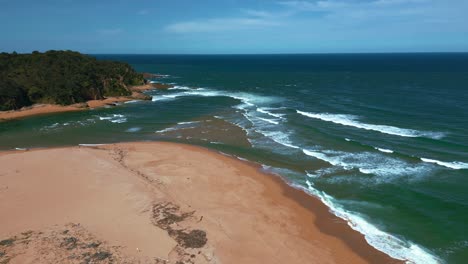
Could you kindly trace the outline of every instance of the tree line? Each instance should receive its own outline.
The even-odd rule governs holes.
[[[132,94],[128,86],[145,84],[143,75],[138,73],[127,63],[112,61],[102,61],[90,56],[71,51],[56,51],[52,50],[44,53],[35,51],[31,54],[0,53],[0,111],[16,109],[38,103],[42,103],[66,105],[83,102],[90,100],[103,99],[110,96],[126,96]]]

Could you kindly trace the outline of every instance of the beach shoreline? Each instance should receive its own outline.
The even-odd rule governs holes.
[[[175,252],[175,248],[192,256],[196,263],[257,263],[261,262],[324,263],[402,263],[371,247],[361,234],[351,229],[346,222],[333,215],[320,200],[290,186],[278,176],[261,172],[258,165],[221,154],[217,151],[197,146],[162,142],[135,142],[83,147],[40,149],[25,151],[5,151],[0,153],[0,166],[6,169],[0,178],[0,210],[6,214],[0,226],[0,240],[28,230],[43,230],[55,225],[63,226],[70,222],[76,222],[110,245],[117,242],[122,248],[121,252],[112,252],[116,258],[120,256],[141,260],[156,258],[167,259],[174,262],[183,260],[184,254]],[[207,243],[198,249],[184,247],[178,239],[170,235],[168,229],[203,230],[208,238]],[[155,208],[166,208],[168,203],[176,206],[181,212],[194,212],[189,218],[168,226],[155,224],[165,222],[155,219]],[[114,230],[116,226],[106,221],[113,215],[120,215],[123,220],[119,224],[119,231]],[[58,203],[55,211],[48,207],[47,198]],[[42,197],[40,193],[53,189],[53,194]],[[151,252],[151,243],[157,243],[159,250]],[[100,206],[104,206],[108,212],[103,216]],[[42,257],[36,253],[30,253],[37,259]],[[25,162],[31,165],[26,167],[20,166]],[[43,212],[54,212],[49,216]],[[87,166],[80,166],[82,160]],[[133,235],[126,238],[130,231]]]
[[[135,100],[151,100],[150,96],[144,94],[143,92],[156,89],[166,89],[172,87],[172,86],[159,83],[148,83],[148,84],[130,87],[132,94],[129,96],[124,96],[108,97],[101,100],[90,100],[86,102],[70,105],[42,104],[38,104],[21,108],[17,110],[0,111],[0,122],[3,121],[18,119],[32,116],[56,113],[79,111],[87,110],[107,106],[115,106],[116,104]]]

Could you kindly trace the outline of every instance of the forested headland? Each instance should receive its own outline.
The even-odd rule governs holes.
[[[67,105],[114,96],[126,96],[131,95],[130,86],[144,84],[145,81],[142,74],[138,73],[127,63],[111,61],[102,61],[90,56],[71,51],[56,51],[52,50],[44,53],[36,52],[30,54],[0,53],[0,111],[12,110],[38,103]]]

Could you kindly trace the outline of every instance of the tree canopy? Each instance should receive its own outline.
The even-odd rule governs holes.
[[[127,63],[111,61],[102,61],[90,56],[71,51],[56,51],[52,50],[44,53],[35,51],[31,54],[0,53],[0,111],[16,109],[37,103],[46,103],[66,105],[97,99],[102,99],[109,96],[124,96],[132,94],[128,86],[145,84],[143,75],[138,73]]]

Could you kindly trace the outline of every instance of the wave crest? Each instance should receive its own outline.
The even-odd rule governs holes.
[[[406,137],[423,137],[437,139],[444,137],[444,133],[438,132],[431,132],[421,131],[410,129],[401,128],[393,126],[385,125],[368,124],[359,121],[357,116],[352,115],[340,114],[318,113],[312,113],[295,110],[299,114],[311,118],[318,119],[324,121],[342,125],[347,126],[368,130],[375,131],[386,134],[399,136]]]

